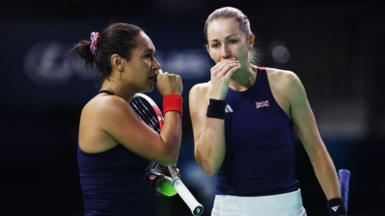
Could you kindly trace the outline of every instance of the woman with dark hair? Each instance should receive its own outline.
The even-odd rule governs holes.
[[[153,192],[146,174],[146,169],[151,162],[167,165],[174,164],[178,157],[182,133],[181,117],[182,109],[182,81],[180,76],[161,72],[160,65],[155,56],[155,47],[146,33],[140,28],[132,24],[120,23],[115,23],[110,25],[101,32],[92,32],[89,40],[84,40],[75,45],[72,50],[84,59],[88,64],[95,66],[101,77],[101,89],[82,109],[79,128],[79,145],[77,157],[86,216],[107,215],[115,216],[140,215],[156,215],[156,211]],[[160,135],[141,121],[129,104],[134,95],[139,92],[150,92],[156,84],[157,91],[163,96],[164,125]]]
[[[194,135],[195,150],[195,158],[205,171],[210,174],[217,174],[218,181],[212,216],[305,216],[306,212],[303,206],[299,184],[295,174],[294,135],[298,136],[307,152],[318,180],[328,201],[330,215],[345,215],[344,209],[338,185],[336,170],[318,131],[315,119],[306,95],[305,90],[299,78],[293,72],[277,69],[259,67],[251,62],[251,55],[255,37],[250,28],[250,22],[246,15],[238,9],[231,7],[225,7],[215,10],[207,19],[204,29],[207,42],[207,51],[215,64],[210,70],[211,78],[208,82],[197,84],[190,90],[189,103]]]

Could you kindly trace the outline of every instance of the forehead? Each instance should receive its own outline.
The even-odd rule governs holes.
[[[138,50],[140,52],[150,49],[155,51],[155,47],[152,41],[147,34],[142,31],[138,36],[137,39],[137,46],[136,50]]]
[[[241,29],[237,21],[233,18],[220,18],[212,21],[208,24],[207,29],[207,37],[209,41],[214,40],[220,40],[225,38],[230,35],[234,35],[232,34],[243,36],[244,34]]]

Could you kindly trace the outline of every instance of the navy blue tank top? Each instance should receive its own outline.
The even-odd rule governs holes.
[[[90,154],[83,152],[79,147],[77,155],[80,177],[80,182],[83,195],[85,216],[106,216],[149,215],[156,215],[155,198],[149,181],[146,175],[146,169],[150,162],[131,152],[126,149],[121,144],[103,153]]]
[[[78,165],[80,176],[80,182],[83,195],[85,216],[121,216],[136,215],[151,216],[156,215],[155,194],[151,186],[147,176],[147,172],[146,168],[150,165],[149,161],[130,151],[119,144],[111,149],[100,153],[90,154],[83,152],[79,147],[77,154]]]
[[[242,196],[255,196],[279,194],[296,190],[299,186],[295,173],[295,155],[293,127],[291,120],[277,103],[274,98],[270,89],[266,70],[258,69],[256,81],[252,87],[245,91],[239,92],[230,89],[225,99],[226,105],[225,128],[226,152],[224,161],[218,173],[218,182],[216,190],[216,194],[222,194]]]

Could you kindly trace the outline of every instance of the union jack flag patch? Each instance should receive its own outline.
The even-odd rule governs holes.
[[[256,104],[256,109],[267,107],[271,106],[269,104],[269,100],[265,100],[263,101],[257,101]]]

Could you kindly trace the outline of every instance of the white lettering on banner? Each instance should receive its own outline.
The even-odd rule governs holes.
[[[66,43],[58,41],[44,41],[35,44],[26,52],[24,62],[24,70],[29,79],[37,85],[47,87],[51,87],[65,85],[72,77],[76,76],[82,80],[89,80],[96,79],[96,73],[92,71],[94,69],[87,67],[79,57],[69,54],[70,45]],[[178,74],[187,79],[203,79],[209,72],[210,63],[204,52],[200,50],[191,49],[189,50],[180,50],[168,51],[166,56],[161,50],[157,52],[158,59],[165,71]]]

